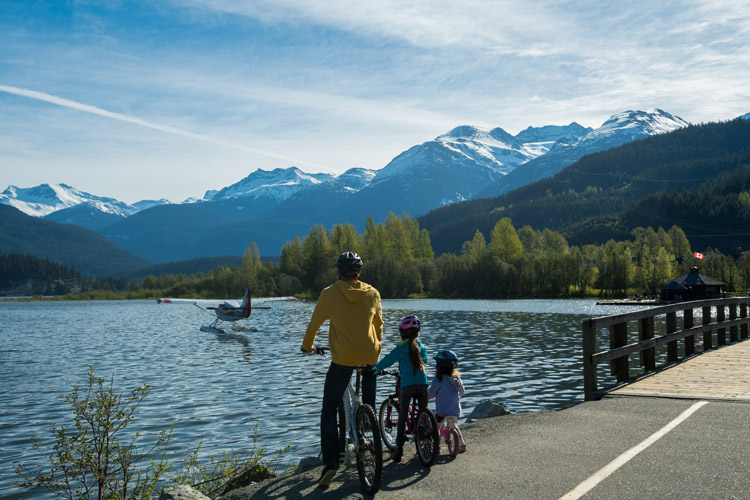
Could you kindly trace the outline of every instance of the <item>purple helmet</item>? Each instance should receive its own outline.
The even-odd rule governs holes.
[[[421,329],[421,321],[417,316],[411,315],[403,318],[399,325],[399,330],[407,330],[411,328],[416,328],[419,332]]]

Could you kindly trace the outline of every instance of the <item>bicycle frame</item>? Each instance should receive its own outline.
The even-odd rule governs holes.
[[[420,408],[418,393],[414,393],[410,399],[408,408],[404,416],[404,432],[411,435],[414,439],[417,449],[418,458],[423,465],[428,467],[433,464],[439,451],[439,440],[438,425],[434,415],[428,407]],[[395,392],[387,397],[380,407],[380,420],[381,430],[385,444],[391,451],[397,451],[398,447],[397,438],[393,438],[393,430],[397,423],[393,421],[393,413],[400,413],[400,399],[402,395],[400,384],[400,373],[396,371],[385,371],[381,373],[396,377],[396,385]]]
[[[344,405],[346,433],[345,458],[348,461],[350,457],[349,443],[353,443],[355,452],[359,446],[358,436],[355,431],[354,420],[354,416],[357,408],[362,404],[360,387],[361,385],[361,374],[359,370],[355,370],[356,374],[356,390],[350,378],[342,400]]]
[[[407,412],[405,424],[405,432],[414,436],[416,433],[416,418],[420,407],[415,402],[416,396],[414,396],[410,402]],[[383,372],[396,378],[395,391],[391,394],[387,398],[395,398],[396,403],[399,404],[401,394],[400,373],[396,371],[385,371]],[[388,407],[387,412],[387,418],[389,423],[393,423],[391,419],[392,416],[391,411],[391,407]]]
[[[345,463],[351,459],[350,444],[352,444],[360,482],[366,494],[373,495],[379,491],[382,479],[382,443],[376,415],[372,407],[362,402],[361,381],[363,368],[372,369],[367,365],[356,366],[356,384],[352,384],[351,375],[347,383],[338,409],[339,439],[339,453],[344,450],[343,457]],[[326,353],[327,348],[313,346],[312,350],[307,352],[321,355]],[[331,476],[322,476],[320,485],[325,488],[330,484]],[[340,453],[339,460],[342,458]]]

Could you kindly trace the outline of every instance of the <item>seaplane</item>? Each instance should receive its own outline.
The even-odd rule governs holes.
[[[160,298],[156,299],[158,304],[191,304],[208,313],[216,317],[209,325],[204,325],[200,327],[200,331],[215,333],[226,333],[226,329],[254,332],[258,330],[253,327],[249,327],[243,324],[241,320],[249,318],[253,309],[271,309],[271,306],[253,306],[251,302],[251,294],[249,288],[246,291],[241,303],[226,301],[215,306],[208,306],[204,307],[198,304],[198,300],[186,299]],[[261,301],[297,300],[295,297],[275,297],[263,299]]]

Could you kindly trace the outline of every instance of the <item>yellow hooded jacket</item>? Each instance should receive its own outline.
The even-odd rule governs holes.
[[[317,332],[325,321],[329,319],[329,345],[333,362],[344,366],[373,365],[377,363],[382,349],[382,332],[383,326],[381,301],[379,292],[369,284],[357,280],[351,281],[340,280],[323,290],[315,307],[302,344],[302,349],[308,351],[312,349]]]

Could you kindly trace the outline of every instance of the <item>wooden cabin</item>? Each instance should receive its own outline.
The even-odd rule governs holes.
[[[661,289],[660,298],[662,302],[675,302],[699,300],[717,298],[724,298],[726,283],[713,278],[704,274],[700,273],[697,267],[692,267],[690,272],[675,279],[665,284]]]

